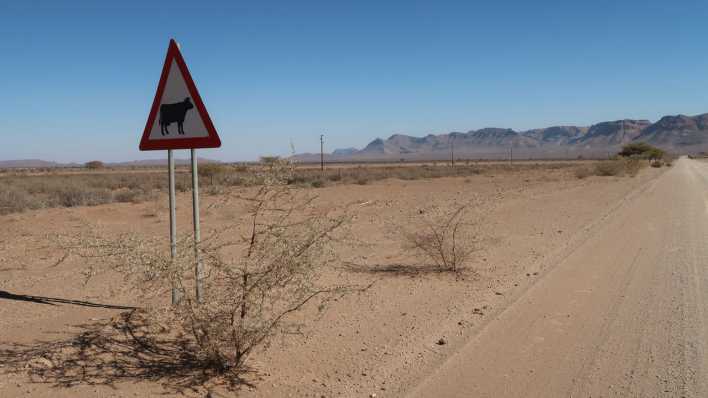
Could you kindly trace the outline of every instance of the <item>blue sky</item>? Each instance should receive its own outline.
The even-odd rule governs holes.
[[[365,145],[372,139],[398,133],[418,135],[475,129],[489,126],[525,129],[562,124],[584,124],[627,117],[655,120],[665,114],[696,114],[708,112],[708,1],[472,1],[242,2],[112,2],[41,2],[0,0],[0,160],[30,158],[59,161],[122,160],[165,157],[163,152],[139,152],[137,148],[171,36],[177,40],[224,145],[220,149],[202,150],[201,156],[231,161],[255,159],[262,154],[288,154],[291,140],[298,152],[319,151],[319,134],[326,134],[326,149]]]

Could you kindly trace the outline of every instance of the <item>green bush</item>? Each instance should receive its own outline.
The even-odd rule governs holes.
[[[636,143],[632,143],[625,145],[622,149],[618,154],[620,157],[636,158],[652,160],[653,159],[660,159],[664,157],[665,153],[664,151],[660,149],[643,142],[638,142]]]

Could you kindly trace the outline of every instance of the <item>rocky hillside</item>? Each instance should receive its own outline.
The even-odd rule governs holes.
[[[335,151],[326,157],[331,160],[402,159],[448,159],[452,148],[456,157],[498,158],[509,156],[509,152],[516,153],[518,157],[553,157],[604,156],[619,149],[622,145],[632,142],[646,142],[677,153],[693,153],[708,151],[708,113],[696,116],[665,116],[655,123],[645,120],[628,119],[598,123],[591,126],[558,126],[522,131],[500,128],[490,128],[421,137],[415,137],[402,134],[395,134],[386,139],[377,138],[360,150],[349,148]]]

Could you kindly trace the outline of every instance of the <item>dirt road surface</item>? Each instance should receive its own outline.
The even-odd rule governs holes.
[[[621,208],[616,211],[580,246],[564,258],[468,342],[447,359],[407,395],[416,397],[708,397],[708,163],[681,158],[673,168],[626,198]]]

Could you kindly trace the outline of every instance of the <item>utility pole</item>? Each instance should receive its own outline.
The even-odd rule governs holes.
[[[323,139],[324,135],[322,134],[320,135],[321,147],[321,170],[324,171],[324,160],[323,143]]]
[[[510,164],[513,164],[513,145],[510,145],[509,152],[509,160]]]
[[[450,150],[451,162],[451,166],[453,167],[455,166],[454,159],[454,134],[453,136],[451,132],[450,137]]]

